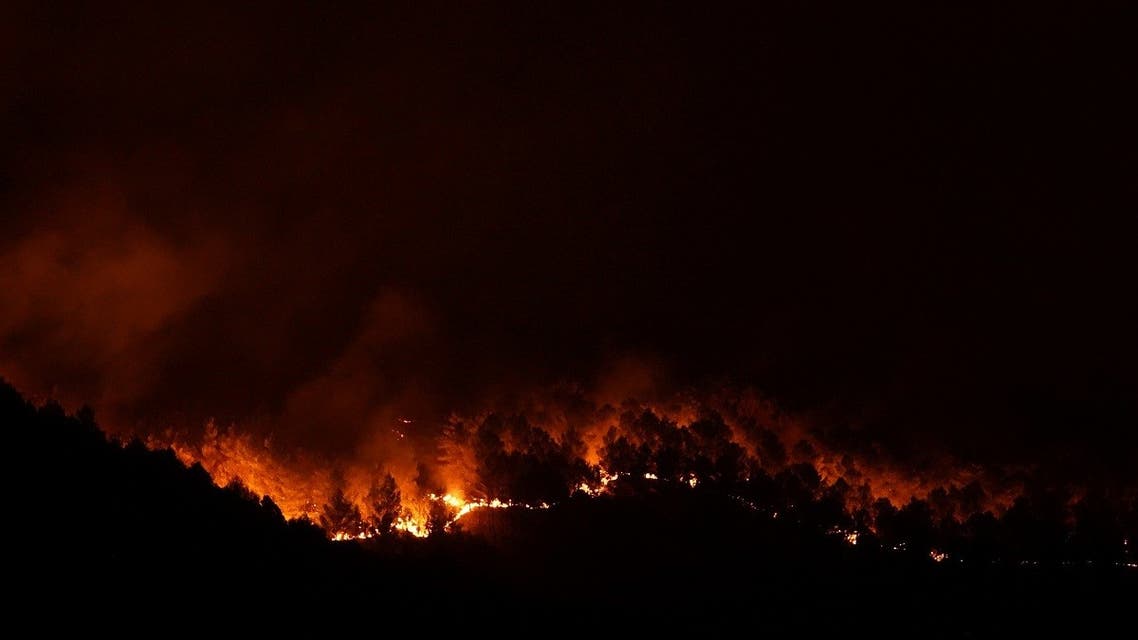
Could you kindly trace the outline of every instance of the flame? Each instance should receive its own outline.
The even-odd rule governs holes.
[[[638,479],[692,490],[727,479],[748,481],[755,472],[773,476],[803,464],[817,473],[816,499],[841,485],[848,513],[869,513],[881,499],[898,508],[915,498],[930,500],[938,516],[961,520],[978,511],[1002,512],[1017,495],[1017,486],[990,481],[983,469],[944,463],[917,470],[903,470],[882,457],[859,456],[835,450],[801,424],[744,394],[734,399],[698,402],[687,398],[655,404],[625,402],[620,412],[607,405],[594,407],[583,421],[544,405],[533,411],[541,420],[520,413],[512,422],[492,413],[466,418],[453,416],[434,438],[438,456],[424,460],[422,438],[407,429],[423,429],[422,421],[397,415],[383,431],[395,435],[384,440],[383,461],[331,459],[255,437],[236,424],[223,428],[211,422],[196,436],[171,431],[147,439],[151,448],[169,447],[185,464],[201,464],[219,486],[239,481],[255,494],[269,496],[287,518],[318,521],[338,494],[347,506],[339,529],[326,531],[332,540],[359,540],[385,535],[427,536],[440,529],[448,531],[472,512],[484,509],[548,509],[556,500],[523,500],[500,475],[510,476],[512,464],[531,469],[547,458],[576,471],[563,490],[593,497],[608,494],[619,481]],[[370,494],[379,478],[391,473],[400,491],[384,520]],[[778,519],[780,510],[733,495],[746,507]],[[861,533],[855,528],[830,531],[855,546]],[[705,456],[701,466],[685,468],[692,456]],[[708,464],[717,460],[729,461],[722,469]],[[431,473],[432,480],[422,477],[424,462]],[[435,480],[446,487],[428,490]],[[859,521],[873,531],[873,521]]]
[[[444,530],[451,530],[454,524],[470,513],[482,509],[549,509],[554,505],[546,502],[531,504],[496,499],[467,501],[451,493],[440,495],[431,494],[427,497],[433,502],[443,504],[453,509],[453,513],[444,525]],[[426,520],[407,515],[396,520],[392,527],[397,531],[419,538],[427,538],[431,532]],[[330,539],[334,541],[364,540],[378,537],[374,531],[364,531],[356,533],[345,531],[330,532]]]
[[[403,532],[418,538],[424,538],[429,535],[429,531],[425,528],[424,523],[410,517],[402,517],[396,521],[394,528],[398,531]]]
[[[833,528],[827,533],[838,537],[851,546],[857,546],[859,538],[862,535],[860,531],[841,528]]]

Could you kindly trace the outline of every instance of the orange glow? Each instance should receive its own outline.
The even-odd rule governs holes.
[[[1002,512],[1018,493],[1017,486],[989,481],[982,469],[955,467],[949,460],[922,470],[901,470],[883,458],[874,459],[835,452],[801,425],[784,416],[765,416],[776,445],[786,451],[783,458],[770,454],[771,438],[762,443],[749,435],[747,424],[756,420],[736,403],[716,413],[722,422],[699,423],[709,413],[690,401],[643,405],[619,415],[606,406],[587,424],[575,424],[542,406],[542,414],[550,426],[523,421],[520,428],[487,415],[464,420],[456,417],[436,437],[432,448],[407,430],[420,424],[407,416],[393,416],[382,432],[395,434],[382,440],[382,461],[329,459],[294,449],[282,449],[269,439],[257,439],[236,426],[222,428],[211,422],[195,438],[172,432],[149,438],[150,447],[170,447],[185,464],[200,463],[220,486],[239,481],[255,494],[270,496],[288,519],[302,518],[325,525],[332,540],[366,539],[391,533],[425,538],[435,530],[448,530],[471,513],[483,509],[548,509],[556,500],[520,500],[495,475],[513,473],[501,463],[541,451],[556,456],[568,451],[581,476],[564,485],[564,497],[573,492],[593,497],[611,492],[616,483],[637,479],[688,490],[724,480],[714,466],[701,471],[659,465],[654,455],[666,437],[688,448],[681,458],[707,449],[706,455],[739,455],[742,466],[729,466],[736,482],[747,482],[753,473],[775,476],[801,464],[817,471],[816,499],[841,485],[847,513],[870,513],[881,498],[899,509],[914,498],[928,500],[939,516],[961,520],[978,511]],[[389,473],[395,497],[377,503],[376,486]],[[852,546],[862,533],[854,528],[830,531]],[[777,519],[779,511],[738,497],[744,506]],[[606,466],[636,459],[648,470]],[[490,431],[491,439],[473,437],[484,425]],[[327,512],[338,494],[341,513]],[[938,550],[932,558],[938,562],[947,557]],[[442,452],[424,459],[422,451]],[[440,489],[427,490],[434,481]]]

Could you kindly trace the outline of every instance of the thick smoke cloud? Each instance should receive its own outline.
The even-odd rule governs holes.
[[[83,205],[85,216],[69,212],[41,225],[4,254],[6,266],[0,277],[4,295],[0,301],[0,335],[4,336],[5,352],[0,364],[15,379],[43,391],[115,405],[135,401],[152,391],[150,380],[168,349],[162,334],[216,288],[228,262],[227,248],[211,238],[192,238],[179,245],[122,211],[123,203],[91,193]]]
[[[313,6],[214,7],[196,3],[181,9],[9,7],[5,8],[0,166],[0,373],[28,392],[95,404],[108,426],[142,431],[236,421],[289,441],[333,451],[383,448],[392,422],[408,416],[432,425],[453,410],[568,380],[609,399],[724,378],[756,386],[851,441],[880,440],[900,454],[937,446],[976,461],[1025,462],[1072,449],[1112,459],[1135,449],[1135,360],[1132,225],[1117,216],[1126,165],[1117,154],[1133,134],[1121,22],[1104,15],[1032,12],[920,19],[905,9],[757,6],[749,14],[577,7],[556,14],[521,8],[479,7],[418,13],[329,11]]]

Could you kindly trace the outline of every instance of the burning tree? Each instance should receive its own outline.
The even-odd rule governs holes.
[[[401,493],[395,479],[391,474],[387,473],[381,481],[376,481],[369,492],[367,499],[372,511],[369,525],[376,533],[382,535],[391,532],[402,513]]]
[[[429,536],[436,536],[445,533],[448,525],[450,525],[455,516],[455,510],[448,504],[441,500],[432,500],[430,503],[427,517],[426,528]]]
[[[320,525],[331,537],[340,539],[361,537],[365,532],[365,526],[359,508],[347,498],[342,489],[336,492],[329,503],[323,507],[323,511],[319,518]]]

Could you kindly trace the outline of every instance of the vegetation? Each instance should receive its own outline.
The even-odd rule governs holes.
[[[1026,497],[1002,518],[983,517],[960,524],[961,558],[1001,558],[1010,552],[1038,554],[1040,565],[999,562],[935,562],[921,554],[894,552],[868,535],[854,546],[828,532],[825,525],[842,516],[830,492],[791,506],[789,500],[818,493],[814,470],[794,466],[777,475],[690,490],[680,483],[662,482],[597,499],[574,494],[549,511],[490,511],[471,514],[470,525],[489,534],[439,533],[446,514],[432,514],[433,535],[424,540],[392,535],[365,542],[333,543],[310,521],[286,521],[271,500],[254,496],[238,484],[219,489],[199,466],[185,468],[172,453],[105,438],[88,409],[69,417],[55,403],[35,408],[4,383],[0,387],[0,421],[17,443],[7,451],[31,474],[13,488],[23,535],[21,589],[67,611],[89,607],[130,614],[133,622],[160,615],[164,623],[240,619],[262,623],[316,622],[326,626],[354,626],[352,611],[368,611],[367,620],[385,620],[385,630],[421,630],[460,624],[511,635],[534,624],[556,624],[557,631],[680,630],[721,633],[747,624],[764,631],[922,628],[957,634],[1024,622],[1017,616],[1050,611],[1068,619],[1112,621],[1125,613],[1120,604],[1135,587],[1135,572],[1117,565],[1118,552],[1106,543],[1127,523],[1088,497],[1077,503],[1073,529],[1056,520],[1065,512],[1048,494]],[[934,526],[935,499],[894,510],[881,506],[877,516],[881,541],[904,537],[913,544],[941,544],[946,526]],[[323,518],[388,530],[397,515],[398,488],[385,477],[373,491],[375,518],[369,522],[341,496],[326,507]],[[733,452],[728,447],[703,462],[709,470],[733,468]],[[740,504],[759,503],[789,510],[781,517]],[[1096,563],[1062,564],[1076,548]],[[524,455],[553,454],[547,443],[538,443]],[[614,440],[607,455],[625,455],[628,448]]]

